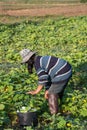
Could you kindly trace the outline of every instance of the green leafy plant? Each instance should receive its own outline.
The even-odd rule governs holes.
[[[1,30],[0,39],[0,47],[2,56],[0,60],[0,126],[4,128],[8,128],[9,129],[18,124],[17,119],[17,110],[20,110],[23,106],[28,110],[32,110],[36,109],[38,113],[38,119],[39,123],[36,129],[39,130],[51,130],[56,129],[54,130],[60,129],[67,130],[71,129],[72,130],[80,130],[87,129],[87,72],[87,41],[86,37],[87,33],[87,16],[80,16],[78,17],[69,17],[71,18],[59,17],[54,18],[49,17],[42,19],[38,18],[32,21],[26,21],[21,23],[8,25],[6,24],[0,24],[0,32]],[[66,89],[65,88],[65,93],[63,98],[63,102],[61,107],[61,111],[57,115],[51,116],[49,112],[48,105],[44,98],[44,88],[41,93],[35,96],[28,95],[26,92],[37,88],[37,82],[38,78],[35,71],[32,75],[29,75],[26,67],[20,64],[21,59],[19,53],[19,51],[24,48],[29,48],[38,51],[38,54],[43,55],[51,55],[64,58],[70,62],[73,70],[73,74],[71,79]],[[34,129],[33,127],[26,127],[27,130]]]

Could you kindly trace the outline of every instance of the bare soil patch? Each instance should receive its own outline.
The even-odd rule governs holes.
[[[13,9],[3,10],[2,6],[0,9],[0,15],[16,16],[44,16],[51,15],[55,15],[59,16],[57,15],[63,16],[61,15],[66,16],[74,16],[87,15],[87,4],[79,4],[73,5],[63,4],[59,4],[54,6],[48,7],[39,7],[38,9],[38,6],[32,7],[34,8],[26,9]]]

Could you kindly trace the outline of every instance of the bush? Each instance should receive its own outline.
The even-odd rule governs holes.
[[[80,0],[81,3],[86,3],[87,1],[87,0]]]

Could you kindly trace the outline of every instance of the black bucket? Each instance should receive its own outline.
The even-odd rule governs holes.
[[[18,115],[19,125],[22,126],[34,126],[34,127],[38,125],[38,121],[37,114],[36,112],[30,112],[22,113],[20,112],[16,115]]]

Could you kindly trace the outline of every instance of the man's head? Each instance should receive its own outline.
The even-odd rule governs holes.
[[[28,64],[27,69],[28,67],[28,72],[31,73],[32,73],[32,72],[34,61],[35,56],[36,52],[34,52],[28,49],[22,49],[24,50],[20,51],[20,54],[22,58],[22,63],[24,63]]]
[[[22,58],[22,63],[24,63],[28,62],[30,58],[34,55],[35,55],[36,52],[34,52],[28,49],[24,49],[20,51],[20,54]]]

